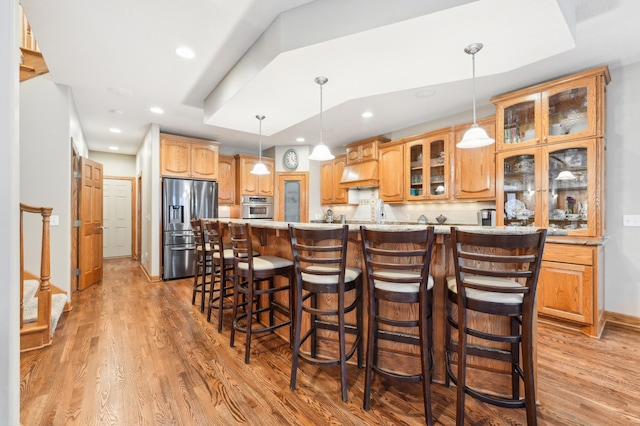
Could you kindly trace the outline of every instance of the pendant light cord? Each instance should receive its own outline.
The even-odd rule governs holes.
[[[265,117],[262,115],[256,115],[256,117],[259,121],[259,163],[262,163],[261,158],[262,151],[261,147],[262,137],[262,121]]]
[[[324,83],[320,84],[320,139],[319,143],[322,144],[323,142],[323,84]]]
[[[475,53],[476,52],[472,53],[472,73],[473,79],[472,77],[473,93],[473,121],[474,125],[477,125],[476,114],[476,94],[475,73]]]

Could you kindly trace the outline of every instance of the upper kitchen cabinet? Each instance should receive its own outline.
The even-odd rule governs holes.
[[[495,144],[477,148],[462,149],[455,146],[463,137],[464,133],[471,127],[472,122],[454,127],[454,184],[454,200],[486,200],[495,199],[495,183],[496,178],[495,169]],[[489,136],[495,139],[495,116],[477,121],[479,126],[486,130]]]
[[[262,157],[262,162],[270,172],[266,175],[255,175],[250,173],[256,163],[261,160],[256,156],[242,154],[235,154],[236,166],[236,178],[237,184],[236,203],[240,203],[240,196],[244,195],[265,196],[274,196],[274,159]]]
[[[610,80],[608,67],[600,67],[492,98],[496,106],[496,128],[501,130],[496,135],[497,151],[541,144],[560,142],[583,138],[604,136],[604,122],[603,105],[606,85]]]
[[[235,203],[236,186],[235,165],[235,160],[233,156],[220,155],[218,163],[218,201],[220,205],[231,205]]]
[[[379,191],[378,189],[379,198],[386,202],[402,202],[404,198],[404,142],[400,141],[401,142],[391,143],[383,145],[379,148]]]
[[[348,189],[341,187],[340,182],[346,163],[346,155],[336,155],[335,159],[322,162],[320,166],[320,175],[321,201],[321,205],[340,204],[348,204]]]
[[[219,143],[211,141],[161,133],[160,136],[160,150],[161,172],[161,176],[213,180],[218,180],[218,155]]]
[[[601,163],[602,154],[595,138],[545,146],[506,151],[497,154],[498,177],[497,216],[497,225],[550,227],[566,229],[570,235],[593,236],[602,235],[601,199],[602,183],[598,165]]]
[[[451,167],[450,166],[451,132],[447,130],[428,133],[406,141],[404,148],[405,162],[405,183],[404,188],[406,201],[445,200],[449,198],[450,190]]]
[[[353,164],[368,161],[378,160],[378,147],[380,143],[384,143],[390,140],[381,136],[377,136],[371,138],[351,143],[346,146],[346,164]]]

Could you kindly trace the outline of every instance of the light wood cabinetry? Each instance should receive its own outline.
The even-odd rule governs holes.
[[[454,140],[453,147],[454,165],[453,196],[454,200],[480,200],[495,199],[496,169],[495,164],[495,144],[473,149],[462,149],[455,146],[463,137],[464,133],[471,127],[472,122],[454,127]],[[489,136],[495,139],[495,116],[477,121],[479,126],[486,130]]]
[[[447,129],[436,132],[432,132],[409,139],[405,139],[404,151],[405,161],[405,172],[404,197],[406,201],[445,200],[449,198],[451,177],[450,157],[451,143],[451,131]]]
[[[379,198],[386,202],[400,202],[404,200],[404,182],[405,178],[404,173],[404,143],[401,142],[382,145],[379,149]]]
[[[610,80],[608,68],[605,66],[564,77],[514,92],[492,98],[496,106],[496,146],[497,151],[541,144],[560,142],[575,139],[604,136],[604,113],[603,105],[606,85]]]
[[[388,142],[390,139],[379,136],[359,141],[346,145],[346,163],[351,164],[368,161],[378,160],[378,149],[380,143]]]
[[[218,180],[218,153],[219,143],[211,141],[161,133],[160,136],[160,148],[161,176],[213,180]]]
[[[599,337],[604,326],[603,313],[603,286],[593,285],[601,281],[603,259],[602,252],[602,246],[591,246],[547,243],[545,250],[538,283],[538,311],[542,320],[549,318],[580,329],[586,334]]]
[[[235,203],[236,197],[236,183],[235,164],[235,160],[233,156],[220,155],[218,162],[218,201],[220,205],[231,205]]]
[[[269,175],[254,175],[250,173],[254,166],[259,161],[259,157],[245,154],[235,154],[236,166],[236,175],[237,189],[236,202],[240,204],[240,196],[245,195],[274,196],[274,159],[262,157],[262,161],[269,171]]]
[[[604,288],[602,269],[604,226],[604,142],[605,88],[610,79],[607,67],[600,67],[495,98],[497,143],[496,166],[496,195],[497,225],[563,228],[567,233],[573,244],[547,244],[541,272],[538,304],[540,316],[580,330],[592,336],[599,336],[604,325],[601,294]]]
[[[576,141],[502,152],[497,154],[498,176],[502,177],[498,183],[497,206],[497,225],[552,227],[566,229],[570,235],[594,237],[602,236],[602,199],[597,195],[602,193],[603,187],[597,172],[604,165],[597,160],[602,157],[602,145],[595,139],[586,139]],[[567,179],[564,179],[562,173],[566,173]]]
[[[321,174],[320,180],[321,194],[321,205],[338,204],[348,204],[348,189],[340,187],[340,180],[346,164],[346,155],[336,155],[335,159],[333,160],[322,162],[320,166]]]

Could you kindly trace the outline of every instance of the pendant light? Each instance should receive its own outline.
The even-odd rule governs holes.
[[[270,173],[266,166],[262,162],[261,155],[262,157],[262,149],[261,145],[262,137],[262,129],[261,131],[262,124],[262,120],[266,117],[262,115],[256,115],[256,117],[259,121],[259,156],[259,162],[255,164],[253,168],[249,173],[256,175],[267,175]]]
[[[476,119],[476,100],[475,77],[475,54],[482,49],[483,45],[482,43],[474,43],[469,45],[464,49],[465,53],[472,55],[473,85],[473,124],[465,133],[461,141],[455,145],[459,148],[474,148],[481,147],[493,144],[495,140],[489,137],[485,130],[478,126]]]
[[[327,146],[323,142],[323,120],[322,97],[322,86],[329,80],[325,77],[320,76],[315,78],[315,82],[320,86],[320,140],[318,144],[314,148],[309,158],[310,160],[323,161],[331,160],[335,158],[331,153]]]

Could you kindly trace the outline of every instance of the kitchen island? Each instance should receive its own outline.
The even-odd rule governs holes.
[[[454,269],[450,244],[450,225],[435,225],[436,236],[432,256],[430,272],[435,282],[433,308],[434,361],[433,380],[440,383],[445,383],[445,319],[446,277],[454,274]],[[251,220],[254,249],[265,255],[273,255],[291,259],[292,255],[289,239],[288,223],[271,221]],[[510,389],[510,370],[503,365],[483,360],[472,360],[472,370],[468,374],[468,384],[474,383],[479,387],[500,393],[500,389]],[[403,371],[419,371],[418,347],[387,341],[381,341],[379,361],[396,366]],[[350,223],[349,242],[347,258],[347,265],[363,269],[359,232],[361,224]],[[465,230],[490,234],[501,233],[531,233],[536,228],[528,227],[494,227],[460,226],[460,230]],[[425,225],[404,224],[388,225],[365,224],[368,228],[398,231],[417,229],[424,229]],[[496,322],[496,319],[480,315],[473,315],[469,318],[479,324],[485,324],[495,330],[509,326],[507,322]],[[336,337],[327,333],[318,344],[319,351],[326,350],[335,350],[337,343]],[[390,314],[399,318],[406,314],[403,307],[388,307],[394,311]],[[298,224],[302,226],[313,228],[341,226],[337,224]],[[557,236],[566,235],[566,231],[558,229],[548,229],[548,236]],[[240,219],[220,219],[222,223],[237,222],[246,222]],[[288,331],[280,330],[279,335],[288,340]],[[363,292],[364,300],[368,300],[368,289],[364,285]],[[366,316],[367,305],[365,301],[365,328],[367,323]],[[349,322],[355,319],[347,316]],[[283,304],[288,301],[280,300]]]

